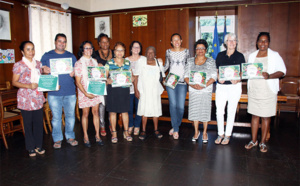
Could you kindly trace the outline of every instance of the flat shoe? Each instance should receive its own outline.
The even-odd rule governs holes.
[[[45,149],[41,148],[37,148],[36,147],[35,152],[41,155],[45,153]]]
[[[258,141],[255,142],[255,143],[251,140],[246,146],[245,144],[245,148],[248,150],[258,145]]]
[[[215,144],[220,144],[224,138],[224,136],[217,136],[219,137],[215,140]]]
[[[260,150],[260,151],[264,153],[267,152],[267,147],[265,143],[261,143],[259,144]]]
[[[31,157],[35,157],[36,155],[36,154],[35,150],[30,150],[28,151],[29,153],[30,158]]]
[[[174,132],[174,129],[173,128],[169,130],[169,135],[172,136]]]
[[[61,147],[62,141],[56,141],[58,142],[54,142],[53,148],[56,149],[60,149]]]
[[[223,145],[228,145],[230,141],[230,136],[225,136],[222,142],[220,143]]]
[[[72,146],[77,146],[78,144],[78,142],[74,139],[69,138],[67,141],[67,143],[68,143]]]

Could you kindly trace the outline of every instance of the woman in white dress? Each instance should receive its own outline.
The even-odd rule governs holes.
[[[158,117],[162,115],[161,94],[163,93],[164,89],[160,82],[160,73],[164,79],[165,74],[160,72],[163,72],[163,63],[161,59],[155,59],[156,54],[156,50],[152,45],[146,49],[147,62],[139,63],[135,74],[137,77],[135,81],[136,85],[137,85],[138,89],[135,93],[139,101],[137,114],[142,117],[142,130],[139,137],[143,141],[146,137],[146,133],[147,117],[153,117],[153,120],[155,133],[154,133],[157,138],[162,138],[163,135],[158,131]]]

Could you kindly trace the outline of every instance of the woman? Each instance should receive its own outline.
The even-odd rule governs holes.
[[[37,91],[38,85],[38,81],[42,71],[42,62],[34,60],[35,53],[34,44],[30,41],[23,41],[19,47],[23,55],[22,60],[14,64],[13,68],[13,72],[12,85],[19,88],[17,95],[17,100],[18,104],[17,106],[21,111],[23,119],[25,134],[25,140],[26,150],[28,150],[30,158],[36,156],[36,153],[44,155],[45,151],[42,147],[43,141],[43,106],[45,99],[42,92]]]
[[[241,96],[242,86],[240,80],[222,81],[218,79],[216,90],[216,109],[218,133],[218,137],[215,141],[215,144],[219,144],[226,145],[230,142],[230,138],[232,133],[233,127],[236,111],[237,105]],[[239,65],[246,62],[245,61],[244,55],[236,50],[237,44],[237,39],[236,34],[230,33],[225,36],[225,40],[224,47],[227,49],[224,51],[219,53],[216,59],[216,64],[218,70],[220,66]],[[227,107],[227,117],[226,130],[224,133],[224,113],[226,102],[228,102]],[[219,79],[219,72],[218,77]]]
[[[216,81],[217,77],[217,72],[215,63],[215,59],[205,57],[206,52],[208,47],[207,41],[200,39],[195,43],[194,48],[196,52],[196,57],[189,58],[186,65],[185,69],[185,73],[184,75],[185,81],[189,86],[189,112],[188,119],[194,122],[195,133],[191,141],[197,141],[201,133],[198,129],[199,121],[203,122],[203,134],[202,139],[203,143],[207,143],[208,141],[207,129],[208,123],[211,119],[211,110],[212,88],[212,84]],[[203,87],[198,84],[189,84],[189,76],[191,71],[198,71],[206,73],[206,87]]]
[[[132,138],[128,132],[128,113],[130,109],[130,94],[129,87],[112,87],[112,79],[108,78],[107,83],[107,104],[106,109],[109,113],[109,118],[111,126],[112,134],[112,140],[111,138],[112,143],[117,143],[118,141],[116,129],[116,119],[117,113],[121,113],[122,115],[124,130],[123,134],[124,138],[128,141],[132,141]],[[112,58],[105,66],[107,70],[107,78],[112,72],[119,71],[131,71],[130,62],[124,59],[125,51],[125,45],[121,42],[116,42],[114,49],[115,58]]]
[[[267,32],[260,32],[257,38],[256,45],[258,50],[254,52],[249,55],[248,63],[263,63],[263,79],[258,79],[248,80],[248,113],[252,114],[251,128],[252,132],[252,139],[245,147],[246,149],[250,149],[258,145],[257,136],[259,126],[259,122],[260,118],[262,119],[261,132],[261,141],[259,145],[261,152],[267,152],[267,147],[265,143],[270,125],[271,117],[276,115],[277,94],[279,90],[279,78],[286,74],[286,68],[283,60],[279,54],[273,50],[269,49],[270,39],[270,34]]]
[[[139,137],[143,141],[146,137],[146,133],[147,117],[153,117],[153,120],[155,133],[154,133],[157,138],[162,138],[163,136],[158,130],[158,117],[162,115],[161,95],[164,90],[160,82],[159,82],[161,72],[164,79],[165,75],[163,72],[163,63],[161,59],[156,60],[156,50],[152,45],[146,49],[146,53],[147,61],[139,64],[138,69],[136,73],[137,78],[135,84],[137,84],[138,89],[136,92],[139,102],[137,114],[142,117],[142,131]]]
[[[169,68],[169,73],[173,73],[180,76],[179,82],[175,88],[175,89],[169,88],[171,87],[166,87],[168,95],[169,101],[169,107],[171,119],[172,128],[169,132],[169,135],[173,135],[174,140],[179,138],[179,127],[180,127],[184,112],[185,101],[187,90],[187,85],[184,80],[184,73],[185,65],[189,56],[189,50],[181,47],[182,41],[181,35],[175,32],[171,37],[171,44],[172,48],[166,51],[166,62],[164,68],[165,73]]]
[[[91,147],[87,131],[88,129],[88,116],[91,108],[92,108],[93,120],[94,125],[96,134],[95,137],[97,145],[104,145],[99,135],[99,111],[98,111],[100,103],[104,104],[104,100],[103,96],[96,96],[92,94],[87,93],[88,72],[87,67],[92,66],[96,67],[98,65],[97,61],[92,58],[93,48],[93,44],[89,41],[84,41],[81,45],[79,49],[78,56],[80,58],[75,64],[75,78],[76,84],[78,88],[78,100],[79,106],[82,110],[82,125],[84,136],[83,140],[86,147]],[[99,64],[101,66],[103,64]]]
[[[135,95],[135,93],[134,89],[137,89],[137,87],[132,85],[130,87],[130,102],[129,121],[129,129],[128,131],[131,135],[134,129],[134,135],[138,135],[140,130],[141,116],[138,116],[137,113],[138,104],[139,100],[138,99]],[[133,74],[134,75],[135,75],[136,67],[138,64],[146,60],[146,57],[142,56],[142,46],[140,42],[138,41],[133,41],[130,45],[130,56],[126,58],[126,59],[130,61],[131,67]],[[135,114],[135,116],[133,119],[133,114]],[[135,113],[134,111],[135,109]]]
[[[104,66],[106,65],[107,61],[111,60],[114,56],[114,54],[112,50],[110,50],[110,40],[108,36],[106,34],[102,33],[98,36],[98,43],[100,47],[101,48],[93,53],[93,58],[95,58],[97,60],[98,64],[102,64]],[[99,109],[100,121],[100,126],[101,132],[99,133],[103,136],[106,136],[105,125],[105,107],[103,103],[100,103]],[[104,97],[106,97],[105,95]]]

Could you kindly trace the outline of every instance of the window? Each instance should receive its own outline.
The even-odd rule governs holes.
[[[199,16],[201,17],[196,17],[196,41],[199,39],[204,39],[206,40],[208,44],[208,48],[206,56],[211,58],[212,49],[212,45],[214,36],[215,20],[216,20],[215,16]],[[223,45],[223,36],[224,28],[225,16],[218,16],[217,21],[218,39],[219,37],[220,51],[226,50],[225,49]],[[227,33],[236,33],[236,18],[238,18],[234,15],[228,15],[230,16],[226,16],[226,29]]]

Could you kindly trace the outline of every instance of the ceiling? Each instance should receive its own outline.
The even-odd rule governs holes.
[[[141,8],[148,7],[167,6],[174,5],[193,4],[204,3],[214,3],[218,2],[235,1],[241,1],[239,0],[47,0],[47,1],[56,3],[60,4],[64,3],[68,3],[70,7],[92,13],[95,12],[100,12],[116,10],[127,9]]]

